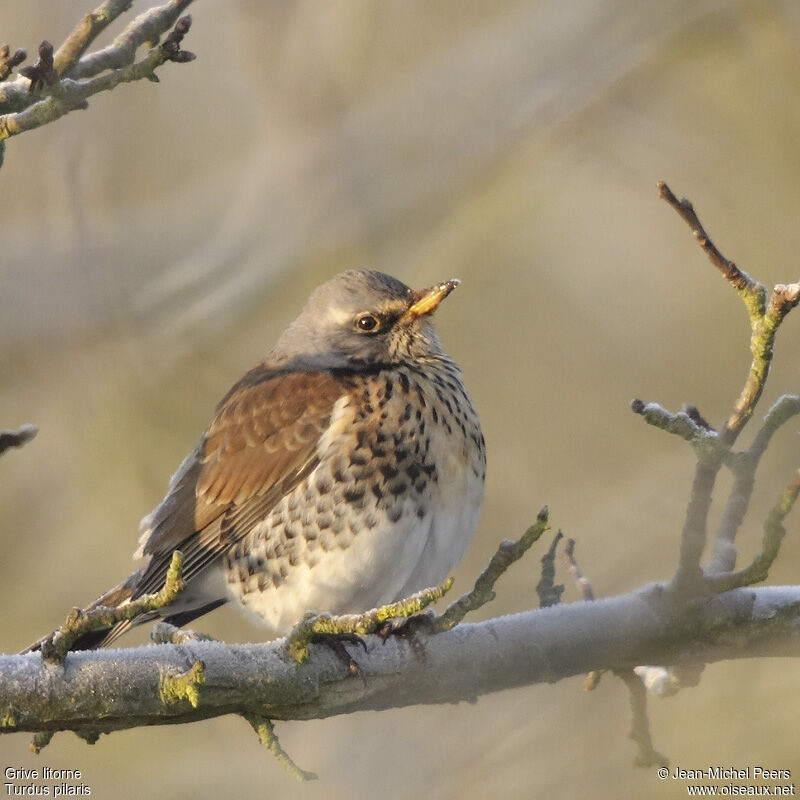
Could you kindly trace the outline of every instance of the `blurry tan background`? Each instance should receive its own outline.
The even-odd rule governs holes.
[[[456,575],[458,592],[466,588],[502,538],[519,534],[546,502],[554,524],[578,539],[578,559],[602,596],[671,576],[694,462],[686,445],[644,425],[627,407],[631,398],[656,399],[674,409],[691,400],[715,423],[725,418],[749,364],[745,310],[654,189],[657,178],[690,197],[723,252],[766,283],[797,279],[800,242],[800,7],[794,1],[556,0],[485,2],[459,0],[197,1],[187,48],[198,54],[196,63],[162,67],[160,85],[143,82],[91,99],[90,109],[9,142],[0,180],[4,205],[0,222],[0,426],[40,425],[35,443],[0,458],[0,650],[13,652],[129,572],[139,518],[153,507],[229,385],[267,350],[315,285],[345,267],[378,267],[417,287],[457,275],[464,283],[436,317],[445,347],[460,363],[485,427],[490,461],[485,513],[474,543]],[[348,798],[479,798],[506,791],[507,796],[680,797],[684,787],[632,766],[628,700],[621,683],[607,677],[593,694],[583,693],[579,679],[486,697],[474,705],[406,710],[278,726],[282,742],[301,765],[322,774],[319,784],[295,787],[239,718],[115,734],[89,747],[70,734],[61,735],[36,759],[23,735],[0,738],[0,765],[79,768],[99,798],[260,796]],[[746,661],[709,667],[699,687],[650,706],[655,745],[683,768],[760,765],[800,772],[796,739],[800,676],[792,661]],[[60,43],[90,0],[0,0],[0,40],[33,53],[42,37]],[[754,552],[763,515],[800,461],[796,423],[786,428],[767,456],[741,543],[745,558]],[[780,393],[800,390],[800,312],[785,324],[762,414]],[[533,606],[539,551],[504,578],[492,614]],[[772,582],[800,581],[800,515],[796,512]],[[197,627],[232,641],[264,635],[224,608]]]

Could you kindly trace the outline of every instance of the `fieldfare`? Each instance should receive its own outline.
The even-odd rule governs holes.
[[[173,476],[165,499],[142,522],[141,545],[133,557],[145,557],[146,565],[90,605],[117,606],[162,588],[174,549],[182,550],[185,589],[158,615],[179,627],[234,598],[276,633],[285,633],[309,611],[355,614],[393,601],[440,582],[462,557],[476,529],[483,499],[486,463],[484,437],[457,364],[444,354],[430,316],[459,282],[453,279],[416,292],[393,277],[374,271],[346,271],[316,289],[298,318],[286,329],[269,355],[240,379],[223,398],[209,427]],[[76,650],[104,646],[148,616],[85,635],[75,645]]]

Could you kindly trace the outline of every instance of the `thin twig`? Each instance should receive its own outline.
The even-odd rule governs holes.
[[[768,375],[776,332],[783,318],[800,300],[800,284],[776,285],[768,299],[766,287],[753,279],[733,262],[725,258],[707,234],[695,212],[691,202],[684,198],[679,201],[664,181],[658,183],[659,196],[667,202],[689,226],[697,240],[712,262],[732,285],[745,303],[751,324],[751,350],[753,358],[747,380],[722,433],[722,442],[728,446],[732,445],[749,419],[759,399]]]
[[[784,395],[772,406],[765,417],[764,422],[749,450],[737,454],[728,462],[736,478],[725,507],[715,538],[713,555],[706,571],[710,574],[716,574],[733,570],[736,564],[737,552],[734,542],[748,509],[755,483],[755,474],[761,459],[774,433],[784,424],[800,412],[800,396]]]
[[[695,212],[692,203],[684,197],[679,201],[665,182],[659,181],[657,185],[660,197],[668,203],[690,227],[695,238],[706,253],[714,266],[720,271],[747,303],[753,302],[761,304],[762,314],[766,298],[766,288],[754,280],[733,262],[724,257],[707,234]]]
[[[758,314],[749,307],[752,332],[751,345],[752,360],[748,377],[742,390],[734,405],[734,409],[727,421],[722,436],[724,442],[731,446],[750,418],[761,395],[769,373],[777,331],[783,319],[800,301],[800,282],[787,285],[778,284],[774,287],[765,310]]]
[[[564,590],[564,585],[555,585],[555,558],[557,545],[563,537],[563,533],[559,529],[551,545],[541,559],[541,577],[536,587],[540,608],[545,608],[559,604]]]
[[[454,602],[439,616],[432,623],[433,630],[439,632],[451,629],[459,623],[469,612],[477,609],[494,599],[495,595],[493,588],[499,577],[533,545],[549,527],[548,522],[549,511],[545,505],[540,511],[534,524],[515,542],[507,540],[502,542],[486,568],[477,579],[472,590]]]
[[[762,581],[767,577],[769,569],[777,556],[786,531],[782,523],[792,508],[800,492],[800,471],[799,469],[779,500],[769,513],[764,525],[764,533],[761,552],[756,555],[749,566],[736,572],[710,576],[706,580],[707,587],[715,594],[746,586]]]
[[[584,601],[593,602],[595,597],[591,583],[582,573],[575,557],[576,539],[569,538],[562,553],[562,557],[566,564],[568,571],[580,593]],[[592,691],[596,689],[600,682],[603,672],[602,670],[591,670],[584,678],[583,685],[584,691]]]
[[[38,427],[27,423],[16,430],[8,430],[0,431],[0,454],[11,448],[18,448],[23,446],[34,438],[38,432]]]
[[[615,672],[626,685],[629,691],[632,720],[629,736],[637,745],[639,751],[634,764],[644,767],[657,766],[666,767],[670,761],[663,755],[654,749],[650,729],[647,708],[647,693],[643,684],[632,670],[620,670]]]
[[[715,452],[719,450],[717,433],[708,423],[702,424],[691,414],[686,411],[675,413],[670,412],[657,403],[634,399],[630,405],[633,412],[643,417],[648,424],[678,436],[691,444],[700,452]]]
[[[61,77],[68,76],[74,66],[87,50],[92,41],[121,14],[127,11],[132,6],[132,0],[107,0],[95,10],[85,15],[69,35],[56,52],[54,61],[56,70]]]
[[[679,596],[691,596],[697,594],[701,588],[703,575],[700,563],[707,537],[707,522],[715,483],[722,461],[718,458],[701,455],[698,460],[692,485],[690,498],[682,531],[678,567],[671,583],[671,589]]]
[[[760,398],[769,373],[776,333],[785,315],[800,302],[800,283],[775,286],[768,300],[766,287],[755,281],[732,261],[725,258],[705,231],[691,203],[686,198],[678,200],[665,182],[658,182],[659,194],[684,220],[709,258],[736,290],[745,304],[750,319],[752,363],[745,384],[721,433],[713,438],[713,447],[699,447],[697,466],[682,534],[679,565],[670,587],[678,594],[695,594],[705,587],[700,561],[706,543],[708,514],[716,478],[722,464],[731,459],[730,449],[751,417]],[[640,402],[634,402],[634,410],[644,415],[648,422],[680,435],[695,444],[704,442],[698,432],[704,427],[687,415],[685,420],[679,415],[670,415],[659,407],[651,409]],[[734,500],[720,545],[722,563],[729,563],[733,552],[731,543],[741,511]],[[743,479],[739,489],[748,492]]]
[[[577,562],[574,553],[576,543],[575,539],[569,538],[562,553],[562,556],[567,566],[569,572],[582,596],[585,601],[595,601],[595,596],[590,581],[583,575]]]
[[[267,718],[257,714],[246,713],[242,715],[253,728],[257,734],[262,745],[270,751],[291,776],[301,783],[319,778],[316,773],[303,770],[296,764],[281,746],[274,729],[274,724]]]
[[[173,26],[193,0],[171,0],[163,5],[148,9],[134,19],[114,40],[110,45],[100,50],[84,55],[74,67],[71,77],[78,79],[91,77],[107,70],[115,70],[134,62],[138,48],[146,44],[154,47],[161,35]]]
[[[16,49],[12,55],[9,45],[5,44],[0,48],[0,81],[4,81],[10,75],[14,68],[18,66],[26,60],[27,54],[24,49]]]

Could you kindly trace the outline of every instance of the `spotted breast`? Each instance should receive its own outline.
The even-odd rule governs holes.
[[[285,496],[222,557],[229,590],[246,607],[276,631],[285,632],[309,609],[334,613],[354,613],[389,602],[441,581],[461,558],[473,536],[482,506],[486,466],[485,446],[477,415],[465,390],[458,366],[446,356],[435,356],[410,366],[377,371],[355,385],[342,378],[342,395],[335,403],[329,427],[318,441],[316,468]]]

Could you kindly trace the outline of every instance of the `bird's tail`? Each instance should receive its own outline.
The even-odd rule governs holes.
[[[69,649],[74,650],[87,650],[107,646],[133,625],[153,617],[144,614],[142,619],[121,622],[83,634]],[[129,602],[134,596],[136,581],[139,575],[138,571],[121,583],[103,594],[83,609],[84,614],[101,606],[115,608]],[[37,640],[20,652],[23,654],[40,650],[44,642],[54,635],[55,631]]]
[[[89,650],[104,647],[111,644],[132,627],[161,618],[178,627],[182,627],[194,619],[215,609],[227,602],[227,597],[217,586],[211,594],[204,591],[205,583],[201,580],[193,582],[192,587],[182,591],[178,601],[156,611],[144,613],[131,620],[124,620],[83,634],[71,645],[70,650]],[[84,614],[99,607],[118,608],[142,596],[142,579],[146,572],[145,567],[130,576],[120,584],[106,592],[83,609]],[[23,654],[40,650],[42,646],[54,633],[49,633],[20,652]]]

